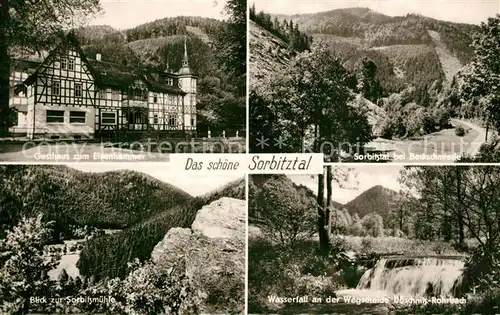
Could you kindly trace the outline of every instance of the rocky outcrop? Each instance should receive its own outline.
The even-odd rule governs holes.
[[[152,261],[162,270],[167,272],[177,265],[180,259],[184,260],[183,268],[193,290],[198,292],[204,301],[200,307],[201,312],[213,314],[230,313],[244,313],[244,295],[245,255],[245,227],[246,209],[244,200],[229,198],[221,198],[204,207],[199,211],[190,229],[184,228],[173,228],[168,231],[163,240],[156,245],[151,255]]]

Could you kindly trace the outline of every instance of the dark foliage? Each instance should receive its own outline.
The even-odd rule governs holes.
[[[163,239],[168,230],[174,227],[190,227],[196,216],[197,211],[203,206],[223,197],[228,197],[244,199],[245,194],[244,179],[229,184],[224,187],[202,197],[191,198],[169,208],[165,207],[163,211],[119,233],[97,237],[89,241],[81,253],[78,265],[81,274],[88,276],[93,276],[97,279],[107,278],[122,277],[126,274],[127,264],[138,257],[141,262],[149,258],[154,246]]]
[[[310,34],[327,34],[345,37],[362,39],[367,46],[371,47],[375,46],[431,44],[432,40],[427,30],[437,31],[447,48],[455,54],[458,59],[465,63],[472,57],[472,50],[469,46],[472,42],[472,34],[479,29],[474,25],[442,21],[415,14],[392,17],[378,13],[367,8],[346,8],[312,14],[293,15],[295,22],[300,24],[302,30]],[[290,19],[292,16],[277,16],[282,19]]]
[[[0,207],[2,222],[1,234],[8,228],[16,224],[21,216],[41,212],[45,214],[47,220],[55,220],[57,225],[55,234],[71,235],[70,225],[83,226],[87,225],[102,228],[126,228],[177,205],[184,203],[192,198],[188,193],[146,175],[131,171],[117,171],[102,173],[86,173],[60,166],[1,166],[0,172],[2,180],[0,184]]]
[[[286,19],[281,21],[277,18],[272,19],[271,15],[262,11],[257,13],[255,7],[254,3],[250,9],[250,19],[288,44],[291,51],[302,52],[310,49],[312,42],[312,36],[300,31],[298,23],[294,23],[291,18],[289,23]]]

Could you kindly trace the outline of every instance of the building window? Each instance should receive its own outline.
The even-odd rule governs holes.
[[[130,88],[128,94],[128,99],[131,100],[136,100],[147,101],[147,96],[148,98],[147,91],[147,90],[137,87],[132,87],[134,88]]]
[[[71,59],[69,60],[68,61],[68,70],[74,70],[75,61]]]
[[[85,123],[86,121],[86,112],[82,111],[70,111],[70,123]]]
[[[61,83],[58,81],[54,81],[56,82],[52,82],[52,95],[57,96],[59,96],[61,93]]]
[[[76,83],[74,84],[75,92],[74,90],[75,96],[76,97],[82,97],[83,95],[83,87],[81,83]]]
[[[46,113],[46,122],[49,123],[64,123],[64,111],[52,110],[47,110]]]
[[[102,113],[101,116],[101,122],[102,124],[111,125],[115,125],[116,123],[116,113]]]
[[[195,119],[193,118],[191,118],[191,126],[195,126]]]
[[[66,58],[62,58],[61,61],[61,69],[65,69],[64,70],[68,68],[68,60]]]
[[[158,120],[159,122],[158,118],[158,114],[154,114],[153,119],[153,124],[158,124]]]
[[[177,126],[177,116],[172,114],[170,116],[169,114],[168,121],[168,125],[171,126]]]
[[[154,95],[153,98],[153,102],[156,104],[158,100],[158,99],[157,95]]]

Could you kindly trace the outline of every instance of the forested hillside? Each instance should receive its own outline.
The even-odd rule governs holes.
[[[282,36],[283,25],[293,25],[304,36],[312,36],[311,52],[328,49],[330,53],[329,59],[339,60],[349,76],[341,79],[343,85],[358,97],[351,104],[367,116],[372,129],[371,136],[389,139],[416,139],[435,132],[452,127],[450,119],[454,117],[473,118],[478,115],[470,109],[477,100],[461,99],[459,95],[467,63],[474,57],[474,50],[470,46],[476,33],[480,30],[479,26],[442,21],[414,14],[396,17],[387,16],[365,8],[349,8],[311,14],[303,14],[290,16],[269,14],[262,12],[255,15],[255,23],[250,27],[251,73],[252,90],[250,114],[254,116],[258,125],[263,126],[261,134],[254,136],[297,138],[283,131],[292,128],[284,127],[286,114],[278,113],[277,109],[286,110],[293,107],[278,104],[279,94],[285,93],[285,86],[279,91],[271,86],[272,81],[280,80],[280,76],[294,71],[293,67],[303,67],[294,63],[294,55],[301,52],[287,43],[289,38]],[[263,110],[265,103],[276,109]],[[311,56],[300,62],[308,64]],[[367,101],[370,106],[359,106]],[[288,95],[290,101],[296,96]],[[282,130],[281,134],[271,130]],[[358,133],[364,127],[358,126]],[[285,32],[289,36],[294,34]]]
[[[89,26],[77,29],[75,32],[82,45],[84,50],[90,58],[94,58],[98,52],[103,61],[129,65],[154,71],[162,72],[166,70],[176,71],[180,68],[184,51],[184,37],[187,36],[187,45],[190,69],[198,76],[198,131],[204,135],[210,127],[214,135],[225,129],[233,131],[244,129],[245,123],[245,102],[243,96],[245,89],[245,78],[239,73],[226,64],[228,60],[226,56],[228,47],[234,46],[233,37],[227,35],[234,29],[226,22],[208,18],[180,16],[180,17],[166,18],[143,24],[127,30],[116,30],[109,26]]]
[[[116,171],[101,173],[86,173],[63,166],[10,166],[0,168],[0,237],[5,237],[4,233],[18,223],[21,217],[44,214],[44,221],[54,221],[53,242],[59,242],[64,239],[72,239],[74,231],[87,227],[105,229],[121,229],[119,233],[97,236],[89,240],[81,254],[78,266],[81,274],[98,279],[126,275],[127,264],[137,258],[142,261],[148,258],[153,248],[171,227],[189,227],[195,218],[197,211],[203,206],[223,197],[245,199],[245,183],[243,179],[228,184],[200,197],[193,197],[178,188],[141,173],[130,171]]]
[[[311,14],[305,14],[289,16],[283,15],[276,15],[278,19],[287,19],[299,24],[300,29],[310,34],[326,34],[358,39],[361,47],[366,48],[381,46],[426,44],[431,46],[433,42],[428,30],[438,31],[441,35],[447,48],[458,56],[463,63],[467,63],[472,56],[474,50],[469,46],[472,42],[471,34],[479,30],[479,26],[438,20],[416,14],[392,17],[378,13],[367,8],[347,8]]]
[[[344,205],[331,199],[329,209],[331,215],[332,229],[342,229],[344,230],[353,229],[356,222],[367,225],[374,219],[381,222],[381,229],[390,227],[398,209],[399,203],[402,198],[401,194],[385,187],[378,185],[371,188],[365,191],[355,198]],[[309,207],[311,211],[315,212],[317,195],[310,189],[302,184],[298,184],[286,176],[278,175],[260,175],[249,177],[249,218],[256,222],[264,224],[271,219],[267,214],[262,212],[267,210],[266,201],[270,198],[281,200],[286,200],[292,204],[301,204],[305,209]],[[269,189],[275,186],[279,186],[283,188],[273,193]]]
[[[78,268],[83,275],[96,277],[96,279],[121,277],[127,273],[127,264],[137,258],[143,261],[149,257],[154,247],[172,227],[190,227],[194,220],[198,211],[201,207],[221,198],[226,197],[241,199],[245,199],[245,182],[242,178],[201,197],[191,198],[186,201],[170,207],[166,207],[160,212],[126,229],[119,233],[99,236],[89,241],[79,257]]]
[[[146,175],[131,171],[117,171],[102,173],[86,173],[63,166],[48,166],[43,168],[36,166],[1,166],[0,171],[0,211],[1,223],[0,236],[7,229],[15,225],[22,216],[41,212],[45,215],[47,220],[55,220],[57,227],[55,231],[56,236],[61,234],[65,237],[71,237],[72,227],[82,227],[86,225],[102,228],[122,229],[131,226],[167,209],[186,202],[192,198],[189,194],[173,186]]]
[[[260,137],[272,139],[287,138],[289,141],[285,147],[277,148],[281,151],[297,152],[302,136],[309,138],[305,140],[306,145],[310,145],[313,131],[313,124],[320,122],[313,117],[312,104],[306,105],[315,98],[320,99],[331,97],[339,100],[338,104],[339,108],[332,109],[331,115],[335,116],[339,115],[344,117],[333,124],[329,123],[322,128],[326,133],[332,131],[332,137],[325,135],[325,140],[331,142],[335,148],[338,143],[365,143],[385,118],[385,113],[368,99],[364,97],[359,97],[355,75],[346,69],[339,58],[327,51],[328,47],[322,46],[314,51],[316,45],[312,44],[312,50],[299,51],[292,46],[287,44],[287,38],[282,39],[265,28],[266,18],[262,27],[262,20],[258,18],[250,22],[250,83],[251,87],[250,100],[250,125],[259,127],[250,130],[251,145],[255,145]],[[323,92],[337,94],[328,96],[315,94],[308,97],[302,96],[308,102],[299,102],[296,106],[305,108],[297,109],[286,103],[295,98],[294,89],[298,88],[295,81],[304,80],[302,87],[310,94],[316,87],[305,87],[316,82],[308,81],[304,74],[309,74],[319,80],[327,80],[321,84],[333,84],[332,88],[324,88]],[[379,83],[375,82],[375,73],[367,73],[365,88],[368,95]],[[276,152],[272,146],[267,146],[260,149],[256,147],[252,148],[253,152],[259,152],[263,150],[267,152]],[[342,89],[337,90],[337,80],[342,81]],[[258,13],[257,17],[267,17],[267,13]],[[342,126],[336,125],[337,123],[346,125]],[[310,115],[311,117],[300,117]]]
[[[272,21],[271,15],[263,11],[257,12],[254,4],[250,9],[250,19],[271,33],[285,42],[292,51],[303,52],[301,51],[309,50],[312,42],[312,36],[300,31],[299,26],[296,22],[294,25],[293,21],[288,22],[286,19],[282,21],[275,17]]]
[[[451,57],[456,57],[463,66],[473,57],[473,50],[470,46],[473,33],[477,31],[479,26],[442,21],[415,14],[409,14],[405,16],[393,17],[378,13],[366,8],[349,8],[317,13],[288,16],[281,15],[274,16],[280,20],[290,20],[299,25],[300,30],[312,35],[316,41],[321,40],[329,43],[337,54],[345,61],[346,67],[354,72],[363,58],[369,58],[376,63],[378,70],[377,76],[385,90],[386,94],[399,92],[408,84],[415,86],[419,91],[427,88],[436,80],[444,80],[445,76],[438,56],[435,47],[442,43]],[[430,32],[435,32],[440,35],[440,43],[437,43]],[[460,68],[454,68],[455,73]]]
[[[348,211],[351,215],[357,214],[361,218],[370,213],[375,213],[381,216],[385,221],[390,213],[392,207],[394,202],[397,198],[398,194],[397,192],[379,185],[377,185],[365,191],[355,198],[349,202],[344,205],[344,206]]]

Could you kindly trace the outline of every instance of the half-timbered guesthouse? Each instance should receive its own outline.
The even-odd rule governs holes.
[[[196,112],[197,78],[190,69],[185,38],[182,66],[178,72],[167,70],[159,73],[137,68],[127,65],[102,61],[99,53],[92,59],[87,57],[73,33],[69,33],[48,55],[42,62],[16,60],[11,75],[11,85],[14,91],[9,104],[18,114],[17,125],[11,128],[11,134],[25,135],[30,139],[40,137],[58,139],[90,139],[104,135],[109,136],[119,132],[183,134],[196,134]]]

